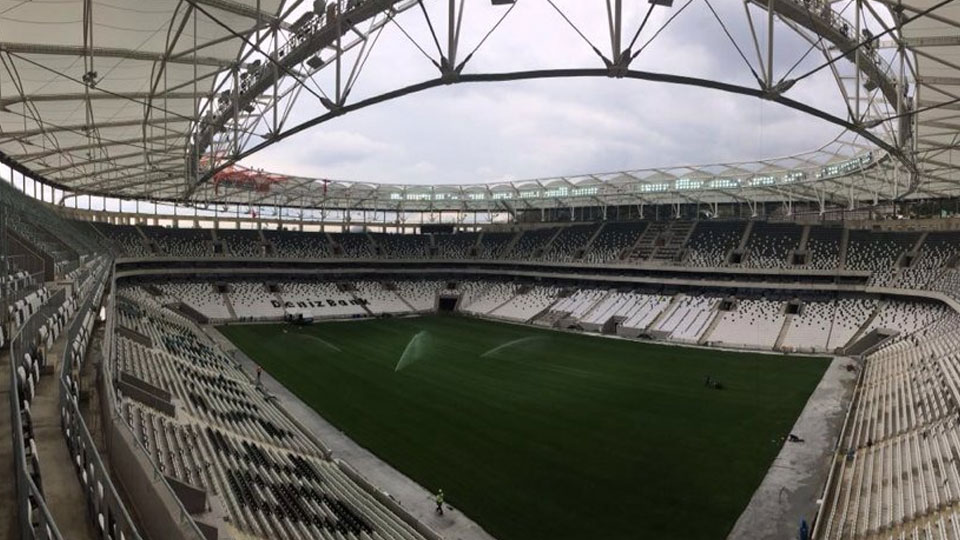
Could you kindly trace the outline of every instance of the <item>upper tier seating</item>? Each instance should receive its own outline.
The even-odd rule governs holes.
[[[806,246],[807,256],[806,267],[811,269],[824,270],[836,270],[839,266],[843,231],[842,227],[820,226],[811,226]]]
[[[728,254],[738,247],[746,227],[746,221],[705,221],[701,220],[697,224],[687,244],[688,251],[684,263],[689,266],[700,267],[716,267],[723,266],[726,262]]]
[[[208,257],[218,254],[230,257],[272,257],[301,259],[348,258],[427,259],[492,259],[597,264],[652,264],[697,267],[726,267],[732,252],[739,247],[748,222],[741,220],[703,220],[696,222],[685,244],[678,240],[674,245],[657,247],[654,237],[640,238],[648,222],[574,223],[515,232],[498,232],[437,234],[333,233],[274,230],[238,230],[170,229],[161,227],[96,225],[101,234],[116,238],[118,251],[127,256],[150,257],[149,244],[155,241],[159,256]],[[803,269],[838,270],[843,256],[846,269],[872,272],[871,285],[934,290],[946,290],[940,282],[948,279],[948,263],[956,263],[960,252],[960,232],[930,232],[911,261],[906,258],[921,237],[917,232],[850,230],[846,254],[841,254],[845,229],[839,226],[810,226],[806,244],[800,246],[804,228],[796,224],[754,221],[739,267],[758,269],[791,269],[797,261]],[[653,251],[654,257],[627,257],[640,239],[651,242],[646,251]],[[674,239],[687,237],[688,224],[681,234],[672,234],[676,221],[670,227],[658,226]],[[803,262],[790,255],[796,250],[807,255]],[[657,259],[659,252],[672,254],[669,259]],[[148,239],[141,239],[140,230]]]
[[[772,223],[761,221],[755,221],[746,248],[746,258],[742,266],[753,268],[784,268],[790,265],[789,255],[799,248],[803,227],[789,223]]]
[[[105,251],[110,242],[100,242],[100,237],[91,223],[69,219],[64,217],[47,204],[42,204],[24,194],[5,181],[0,181],[0,203],[10,210],[6,215],[9,221],[9,226],[15,231],[36,239],[38,245],[49,245],[56,251],[61,251],[75,258],[81,255],[89,255]]]
[[[11,313],[10,308],[19,301],[24,299],[34,293],[41,286],[36,282],[40,277],[39,275],[33,276],[24,271],[10,268],[10,274],[4,275],[0,275],[0,296],[5,301],[0,304],[0,328],[2,328],[3,323],[7,321]],[[0,256],[0,263],[4,263],[2,255]]]
[[[420,259],[428,257],[430,252],[430,242],[431,238],[429,235],[411,234],[370,234],[374,241],[381,249],[384,257],[399,259]]]
[[[960,301],[960,272],[956,269],[943,269],[940,273],[929,285],[930,290],[941,292],[956,300]]]
[[[7,275],[0,275],[0,295],[6,302],[0,305],[0,323],[6,320],[7,307],[11,305],[15,302],[31,293],[36,287],[34,277],[23,271],[18,271],[11,268],[11,273]],[[2,256],[0,256],[0,263],[2,263]]]
[[[320,259],[332,256],[332,250],[326,234],[318,232],[280,231],[264,229],[263,234],[266,240],[272,244],[277,255],[284,258],[307,259]]]
[[[846,268],[852,270],[870,271],[873,276],[870,282],[877,286],[889,286],[893,284],[897,269],[897,264],[901,256],[912,249],[920,237],[920,233],[901,233],[858,230],[851,230],[849,234],[849,242],[846,259]]]
[[[947,264],[954,261],[960,251],[960,234],[935,231],[928,233],[910,266],[901,268],[894,282],[895,286],[900,288],[921,289],[928,289],[935,288],[931,285],[945,272]]]
[[[204,229],[190,229],[168,228],[152,226],[140,226],[141,230],[149,237],[157,242],[161,255],[180,257],[208,257],[213,255],[212,242],[212,236],[210,230]]]
[[[510,259],[529,260],[542,257],[542,250],[547,247],[547,244],[558,231],[555,227],[525,230],[516,242],[512,250],[504,257]]]
[[[149,257],[151,254],[142,236],[136,227],[132,226],[119,226],[100,223],[96,223],[95,226],[104,236],[110,239],[118,245],[120,256],[131,257]]]
[[[572,225],[564,227],[559,234],[554,240],[550,246],[548,252],[544,254],[542,258],[549,261],[567,262],[578,260],[578,256],[585,247],[587,243],[594,234],[599,226],[596,224],[589,224],[585,225]]]
[[[452,234],[434,234],[434,241],[437,248],[437,257],[445,259],[466,259],[470,257],[471,250],[477,243],[479,237],[479,233],[456,233]]]
[[[584,262],[598,263],[618,262],[625,251],[634,245],[647,226],[647,222],[610,222],[605,224],[584,257]]]
[[[374,251],[374,246],[369,237],[366,233],[335,233],[330,236],[341,247],[344,257],[353,258],[372,258],[375,256]]]
[[[516,233],[502,232],[486,232],[482,235],[478,249],[478,258],[485,259],[491,259],[498,258],[503,255],[503,251],[514,237]]]
[[[40,227],[16,214],[12,214],[8,219],[7,224],[12,231],[25,241],[51,256],[55,263],[65,270],[68,261],[79,256],[58,238],[50,234]]]
[[[6,307],[6,312],[3,321],[9,321],[14,329],[23,325],[28,318],[39,310],[41,306],[49,300],[50,296],[49,290],[45,287],[41,287],[28,293],[19,299],[10,303]],[[11,337],[14,332],[10,331]]]
[[[259,232],[255,230],[243,230],[221,229],[216,232],[217,238],[226,245],[226,249],[225,254],[236,257],[260,257],[264,256],[263,246]]]

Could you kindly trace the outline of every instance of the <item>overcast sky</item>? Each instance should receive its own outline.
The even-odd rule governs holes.
[[[712,90],[632,80],[588,79],[466,84],[441,87],[353,112],[288,139],[246,160],[246,164],[289,174],[338,179],[419,183],[455,183],[528,178],[775,157],[815,149],[840,133],[837,127],[773,103]],[[601,67],[599,58],[545,0],[522,0],[474,56],[464,71],[474,73],[569,67]],[[631,68],[700,77],[757,87],[750,71],[703,0],[694,0],[640,55]],[[437,76],[437,71],[396,26],[390,23],[380,37],[363,70],[351,101]],[[554,0],[561,9],[602,52],[610,54],[606,14],[603,0]],[[802,59],[810,45],[778,23],[776,41],[775,79],[799,61],[792,77],[824,62],[817,50]],[[843,116],[843,102],[828,69],[800,82],[786,95]],[[486,0],[468,0],[460,52],[472,49],[507,8],[492,5]],[[713,0],[712,4],[755,70],[758,61],[741,1]],[[421,12],[414,8],[398,16],[397,21],[427,52],[437,52]],[[677,1],[673,8],[656,8],[638,42],[642,44],[685,4]],[[627,39],[632,36],[646,10],[647,2],[625,0]],[[300,121],[323,112],[317,100],[303,93],[292,118]],[[445,2],[429,1],[431,22],[445,36]],[[754,9],[755,20],[762,29],[764,12]],[[764,52],[766,39],[761,30],[760,47]]]

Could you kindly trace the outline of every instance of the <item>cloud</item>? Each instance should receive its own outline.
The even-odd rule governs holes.
[[[598,77],[459,84],[439,87],[349,113],[268,148],[246,162],[276,172],[356,180],[420,183],[454,183],[583,174],[597,172],[758,159],[813,150],[836,136],[838,127],[777,104],[718,90],[664,83]],[[632,64],[632,69],[702,78],[755,88],[763,72],[741,3],[714,2],[726,32],[703,2],[693,2],[654,38]],[[547,2],[521,2],[475,53],[463,72],[473,73],[602,66],[596,53]],[[350,99],[361,99],[438,76],[435,67],[393,23],[384,30],[359,76]],[[809,51],[811,45],[778,23],[774,64],[775,79],[801,74],[825,61]],[[609,56],[611,48],[603,2],[555,1],[597,50]],[[846,109],[830,70],[823,70],[797,84],[788,96],[843,117]],[[463,60],[504,12],[485,3],[467,2],[459,59]],[[418,8],[399,15],[396,22],[429,54],[436,54],[436,45]],[[686,3],[675,3],[673,9],[655,8],[633,51],[637,51]],[[630,40],[648,6],[626,2],[624,43]],[[442,46],[446,44],[445,2],[425,2]],[[303,93],[291,116],[294,123],[324,112],[316,101]],[[317,78],[329,90],[333,78],[328,73]],[[758,48],[765,53],[766,39],[761,31]]]
[[[321,171],[331,168],[337,169],[361,166],[365,163],[377,161],[398,151],[397,147],[389,142],[378,140],[358,132],[347,130],[327,130],[319,129],[295,138],[292,144],[276,145],[261,156],[258,166],[271,171],[275,170],[294,175],[311,176],[325,176]]]

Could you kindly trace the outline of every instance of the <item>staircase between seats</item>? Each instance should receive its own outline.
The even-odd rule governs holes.
[[[653,260],[664,261],[668,262],[673,261],[678,261],[687,242],[695,227],[695,221],[678,220],[671,223],[667,231],[660,237],[666,240],[659,246],[655,247],[650,258]]]

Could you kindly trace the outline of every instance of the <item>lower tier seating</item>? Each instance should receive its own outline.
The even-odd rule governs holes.
[[[200,489],[220,501],[230,520],[223,525],[228,536],[294,539],[312,538],[337,539],[416,539],[422,536],[355,482],[307,436],[251,380],[194,325],[178,315],[141,300],[145,293],[126,287],[118,300],[118,323],[151,338],[152,346],[142,344],[119,333],[115,335],[116,373],[135,377],[170,395],[170,407],[155,407],[119,392],[117,408],[147,456],[164,474]]]

